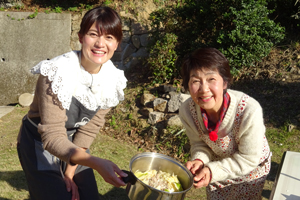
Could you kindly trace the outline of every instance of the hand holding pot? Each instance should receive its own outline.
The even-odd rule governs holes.
[[[194,161],[189,161],[185,164],[188,170],[190,170],[193,175],[194,175],[200,172],[200,171],[204,166],[203,162],[200,160],[192,160]]]
[[[101,175],[106,182],[111,184],[115,186],[116,187],[124,186],[126,185],[121,179],[120,177],[126,177],[129,176],[121,170],[119,168],[116,164],[109,160],[98,158],[97,159],[97,165],[94,169]],[[116,174],[117,174],[120,176],[119,178]]]
[[[211,172],[209,168],[207,167],[205,167],[201,169],[200,172],[195,174],[196,176],[194,178],[194,184],[193,184],[195,188],[199,188],[208,186],[208,185],[210,182],[210,178]]]

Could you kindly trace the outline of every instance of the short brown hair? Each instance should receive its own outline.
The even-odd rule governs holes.
[[[87,33],[92,25],[96,22],[96,26],[101,33],[110,34],[114,36],[120,44],[123,36],[122,29],[122,24],[121,19],[116,11],[108,7],[103,7],[99,6],[92,9],[87,12],[84,16],[81,22],[79,34],[83,36]]]
[[[186,57],[183,62],[181,69],[181,73],[183,78],[183,86],[188,92],[189,88],[188,85],[190,77],[190,73],[192,70],[196,70],[209,69],[214,71],[218,71],[218,72],[223,79],[224,82],[227,82],[227,86],[228,88],[232,80],[232,75],[231,77],[229,62],[223,54],[218,50],[214,48],[202,48],[196,50]]]

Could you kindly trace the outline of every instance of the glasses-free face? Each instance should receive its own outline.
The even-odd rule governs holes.
[[[223,101],[223,90],[227,88],[227,83],[223,81],[223,79],[220,75],[218,71],[215,71],[207,69],[203,69],[201,70],[192,70],[190,73],[190,77],[188,85],[189,87],[189,91],[193,100],[197,104],[203,109],[205,109],[208,114],[210,113],[213,114],[219,113],[219,111],[222,105]]]
[[[96,23],[94,23],[86,34],[82,36],[79,33],[79,39],[82,46],[81,53],[82,51],[81,63],[85,70],[91,73],[97,73],[102,65],[103,64],[112,58],[113,55],[118,46],[118,42],[116,38],[112,35],[110,34],[101,34],[97,28]]]

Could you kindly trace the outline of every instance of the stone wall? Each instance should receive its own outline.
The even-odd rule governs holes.
[[[0,76],[0,106],[4,106],[10,104],[19,103],[19,98],[22,94],[27,93],[33,94],[38,76],[30,73],[30,69],[41,61],[44,60],[53,58],[71,50],[70,45],[71,23],[71,15],[67,13],[60,14],[54,13],[47,14],[43,13],[39,13],[34,19],[29,19],[30,12],[0,12],[0,67],[1,71]]]

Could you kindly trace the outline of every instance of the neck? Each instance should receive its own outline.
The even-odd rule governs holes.
[[[100,69],[101,71],[102,64],[100,65],[94,65],[90,63],[88,63],[88,62],[85,58],[81,52],[81,56],[80,63],[83,67],[85,70],[86,71],[90,73],[91,74],[95,74],[99,73]]]
[[[215,124],[219,121],[220,117],[220,111],[216,112],[212,112],[206,111],[207,112],[207,116],[209,121]]]
[[[216,123],[220,120],[221,114],[221,109],[223,108],[223,104],[224,98],[223,101],[220,102],[222,102],[221,105],[219,105],[217,110],[211,109],[213,110],[206,110],[207,116],[208,116],[208,120],[212,122],[212,123]]]

